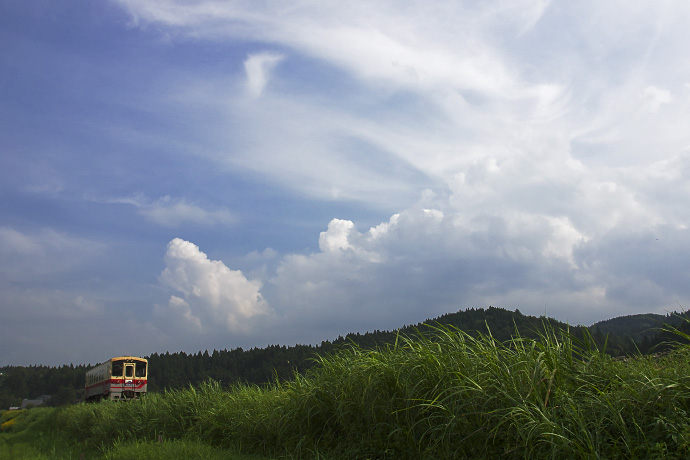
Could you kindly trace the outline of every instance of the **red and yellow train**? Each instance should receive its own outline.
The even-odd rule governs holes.
[[[127,356],[113,358],[94,367],[86,373],[85,390],[85,401],[94,401],[103,399],[116,400],[124,400],[138,398],[145,394],[147,390],[148,361],[143,358]]]

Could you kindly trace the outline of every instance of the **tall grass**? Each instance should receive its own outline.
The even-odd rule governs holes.
[[[53,436],[56,431],[56,408],[36,407],[28,410],[9,411],[4,413],[1,418],[14,423],[8,424],[3,423],[0,433],[0,460],[39,460],[44,459],[48,460],[75,459],[79,458],[79,451],[75,454],[72,450],[74,443],[61,436]]]
[[[62,432],[80,442],[101,446],[105,452],[116,441],[187,439],[219,448],[228,448],[265,455],[301,458],[441,459],[446,458],[607,458],[686,458],[690,453],[689,399],[690,369],[688,348],[681,348],[664,357],[639,357],[626,361],[612,359],[595,348],[590,339],[578,340],[566,331],[545,330],[537,340],[516,337],[502,344],[488,334],[473,337],[459,330],[439,327],[431,334],[400,338],[393,346],[376,350],[364,350],[354,346],[322,357],[306,375],[265,387],[240,385],[225,390],[213,381],[199,387],[157,394],[127,404],[107,402],[66,408],[59,415]]]

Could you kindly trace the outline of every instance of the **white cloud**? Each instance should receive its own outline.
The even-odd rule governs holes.
[[[161,282],[167,287],[181,294],[181,297],[172,295],[167,310],[157,306],[157,312],[162,316],[170,315],[178,319],[182,319],[199,331],[218,331],[247,332],[250,328],[252,318],[269,314],[270,310],[260,291],[262,283],[256,280],[248,280],[241,271],[230,269],[218,260],[211,260],[194,244],[176,237],[168,245],[165,257],[166,267],[160,275]]]
[[[527,34],[547,12],[547,4],[500,2],[489,7],[439,4],[410,5],[354,3],[341,10],[337,7],[323,9],[307,5],[288,9],[269,4],[259,11],[240,3],[201,2],[183,5],[177,2],[124,2],[144,20],[174,24],[173,30],[221,42],[237,37],[268,42],[296,51],[290,67],[313,66],[319,71],[335,68],[346,78],[355,78],[357,82],[322,81],[306,67],[296,78],[288,71],[281,72],[281,89],[263,95],[261,104],[242,104],[242,97],[219,97],[233,106],[226,114],[231,129],[218,130],[215,159],[231,168],[251,171],[296,193],[320,200],[354,200],[373,205],[407,207],[420,190],[431,187],[439,189],[453,187],[454,180],[490,157],[494,160],[486,171],[492,175],[501,164],[521,171],[511,178],[553,173],[567,155],[570,126],[562,126],[562,118],[570,106],[573,95],[562,83],[526,80],[493,40],[495,29],[508,23],[512,34]],[[257,53],[244,61],[244,82],[254,95],[261,94],[271,67],[282,58],[276,53]],[[533,149],[552,152],[542,158],[531,158]],[[479,202],[476,207],[487,207],[487,202]],[[221,23],[233,25],[224,28],[215,26]],[[418,21],[421,12],[428,21]]]
[[[548,314],[576,323],[590,324],[600,318],[604,308],[612,315],[648,311],[665,312],[675,301],[690,301],[690,292],[683,281],[680,258],[674,255],[673,245],[687,235],[687,229],[673,229],[648,221],[644,214],[633,220],[634,212],[624,218],[613,216],[607,227],[588,232],[588,221],[580,219],[580,227],[567,217],[551,217],[518,211],[465,216],[462,211],[445,202],[445,210],[420,207],[406,210],[364,232],[359,232],[351,220],[333,219],[319,237],[319,252],[307,255],[294,254],[285,256],[271,281],[271,301],[289,323],[306,322],[323,338],[356,330],[394,327],[461,308],[494,305],[521,309],[532,314],[543,314],[542,308],[548,304]],[[671,243],[666,246],[654,245],[654,233],[664,234]],[[636,294],[635,279],[647,287],[645,295]],[[677,275],[670,277],[663,275],[670,267]],[[658,276],[644,276],[643,272],[655,272]],[[436,198],[436,203],[443,206],[444,200]]]
[[[172,295],[169,300],[167,310],[156,305],[156,313],[160,316],[166,316],[170,315],[174,317],[180,317],[183,321],[184,327],[191,327],[193,331],[197,333],[202,332],[203,328],[200,318],[194,315],[188,302],[179,297]]]
[[[231,106],[209,143],[213,158],[235,170],[248,170],[294,194],[320,200],[349,200],[400,212],[365,232],[357,231],[355,220],[333,219],[318,238],[319,252],[287,255],[264,290],[271,293],[271,305],[285,315],[326,322],[330,314],[352,324],[353,317],[419,309],[421,304],[440,311],[465,306],[484,306],[491,302],[542,304],[546,302],[569,313],[579,303],[597,305],[582,318],[607,305],[622,312],[628,299],[622,293],[641,272],[622,278],[607,275],[602,267],[616,267],[612,240],[673,227],[678,244],[688,213],[687,149],[690,144],[687,81],[690,63],[686,58],[690,9],[680,1],[660,5],[589,2],[576,5],[554,2],[360,2],[323,6],[309,2],[255,6],[242,2],[120,1],[144,24],[152,21],[174,36],[231,44],[243,39],[261,49],[275,47],[291,57],[280,69],[280,84],[263,91],[281,54],[252,54],[235,77],[235,94],[218,98]],[[655,279],[643,309],[660,309],[676,292],[685,295],[681,283],[671,285]],[[429,187],[438,193],[416,203],[420,192]],[[261,104],[246,100],[246,92],[261,97]]]
[[[660,107],[664,104],[670,103],[672,100],[671,93],[667,90],[661,89],[654,86],[649,86],[644,89],[643,94],[643,99],[649,111],[653,113],[657,113]]]
[[[278,252],[272,248],[269,247],[260,252],[258,251],[253,251],[243,257],[244,260],[250,262],[263,262],[273,260],[278,257]]]
[[[82,295],[78,295],[74,300],[74,305],[79,309],[81,313],[86,314],[102,313],[104,311],[104,307],[103,303],[98,301],[92,300],[87,298]]]
[[[78,267],[82,266],[104,250],[103,245],[94,241],[69,235],[50,229],[44,229],[36,231],[22,231],[9,227],[0,227],[0,271],[7,280],[16,281],[31,279],[48,275],[68,272]]]
[[[348,237],[350,232],[354,230],[354,225],[351,221],[338,219],[333,219],[328,226],[328,230],[324,232],[321,232],[319,239],[319,247],[324,252],[331,253],[335,253],[339,251],[345,251],[351,247]]]
[[[270,74],[274,68],[280,61],[284,59],[284,56],[273,53],[252,54],[245,60],[244,64],[247,80],[247,88],[250,95],[254,98],[260,97],[270,78]]]
[[[662,3],[610,1],[554,2],[538,0],[448,1],[253,2],[242,0],[115,0],[131,13],[133,30],[120,30],[147,44],[134,54],[123,53],[128,72],[99,71],[109,83],[103,93],[102,78],[85,73],[74,88],[58,77],[55,94],[76,94],[77,123],[61,117],[59,133],[41,135],[46,148],[23,147],[28,154],[9,162],[16,193],[7,195],[8,222],[52,221],[40,230],[6,224],[0,227],[0,281],[4,336],[11,317],[29,324],[29,316],[69,319],[68,331],[83,329],[98,338],[104,328],[121,331],[126,314],[141,332],[142,308],[158,301],[155,318],[137,338],[168,335],[193,347],[236,345],[227,336],[255,345],[290,340],[282,331],[291,330],[295,341],[331,339],[339,333],[376,328],[391,328],[464,307],[493,304],[536,314],[547,313],[585,323],[627,312],[656,311],[690,302],[688,275],[690,206],[690,98],[689,83],[690,2],[672,1]],[[149,276],[161,269],[148,267],[140,240],[127,252],[123,243],[139,237],[118,226],[118,244],[111,246],[49,228],[60,219],[65,227],[83,224],[74,220],[86,208],[69,208],[87,182],[92,193],[123,194],[121,187],[160,190],[159,177],[141,178],[140,171],[119,171],[139,163],[117,153],[127,150],[134,157],[170,161],[169,171],[181,176],[178,188],[196,181],[223,194],[223,173],[231,172],[233,201],[260,216],[266,201],[283,192],[280,212],[267,217],[277,230],[246,237],[251,230],[220,202],[145,194],[92,202],[127,204],[156,229],[145,232],[149,239],[169,234],[169,228],[202,229],[224,261],[210,259],[196,245],[178,238],[170,242],[159,282],[167,289],[165,299],[152,300]],[[312,220],[326,208],[336,217],[310,236],[314,253],[303,252],[304,218]],[[104,318],[119,318],[97,330],[76,318]],[[99,150],[106,160],[97,169],[81,155]],[[26,108],[52,106],[36,91]],[[87,226],[98,218],[92,213],[84,222],[84,235],[104,229]],[[85,56],[65,41],[62,55]],[[224,249],[227,226],[239,231]],[[7,145],[32,145],[20,136]],[[277,250],[244,247],[248,241]],[[119,251],[101,258],[109,246]],[[330,208],[325,201],[346,201]],[[261,241],[269,233],[278,241]]]
[[[41,252],[41,246],[37,240],[14,229],[5,227],[0,227],[0,249],[5,253],[13,252],[20,254],[35,254]]]
[[[160,225],[171,227],[175,227],[188,222],[203,226],[212,225],[221,225],[230,226],[235,224],[237,219],[231,212],[226,209],[221,209],[210,211],[188,202],[182,199],[176,200],[166,196],[147,206],[140,209],[141,214],[150,220]]]
[[[352,2],[345,4],[321,6],[308,2],[297,2],[287,7],[278,3],[264,4],[259,10],[249,3],[237,2],[203,1],[195,2],[118,0],[140,21],[162,23],[177,28],[180,33],[217,40],[239,37],[281,43],[323,60],[330,61],[366,79],[384,79],[404,85],[416,85],[421,79],[428,82],[447,80],[465,87],[490,88],[505,81],[502,66],[490,48],[476,38],[494,34],[497,25],[508,25],[514,34],[524,33],[535,25],[544,13],[549,2],[494,2],[490,5],[437,2],[411,3],[402,7],[396,2]]]
[[[229,226],[235,225],[238,219],[236,215],[227,209],[223,208],[208,210],[183,198],[174,198],[168,195],[152,200],[140,194],[136,194],[126,197],[104,199],[98,198],[91,199],[98,202],[127,204],[135,206],[140,214],[150,221],[165,227],[177,227],[186,223],[190,223],[201,226],[212,226],[216,225]]]

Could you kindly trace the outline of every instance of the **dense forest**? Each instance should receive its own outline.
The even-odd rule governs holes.
[[[312,365],[315,355],[329,353],[352,344],[365,348],[383,347],[394,344],[399,335],[412,336],[431,331],[435,325],[452,326],[472,334],[489,333],[497,340],[504,341],[516,335],[516,330],[521,336],[536,338],[546,325],[558,329],[569,329],[572,334],[581,340],[591,339],[598,348],[613,356],[620,356],[663,351],[667,340],[678,340],[678,336],[666,333],[661,329],[666,324],[690,332],[685,313],[631,315],[600,322],[589,327],[579,326],[573,327],[552,318],[523,315],[519,310],[511,311],[500,308],[490,307],[462,310],[392,331],[376,331],[364,333],[352,333],[317,345],[273,346],[245,350],[241,348],[207,351],[189,354],[184,352],[153,354],[149,356],[149,391],[181,388],[212,379],[226,386],[239,382],[261,384],[276,380],[285,380],[305,371]],[[8,366],[0,368],[0,409],[20,405],[23,399],[35,398],[40,395],[52,395],[49,404],[59,405],[79,400],[83,393],[84,376],[89,366],[69,364],[58,367],[40,366]]]

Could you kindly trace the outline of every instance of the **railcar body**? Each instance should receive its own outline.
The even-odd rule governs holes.
[[[123,356],[113,358],[94,367],[86,373],[85,390],[85,400],[92,401],[103,399],[118,400],[132,399],[140,397],[146,393],[147,387],[148,363],[146,359],[132,356]]]

